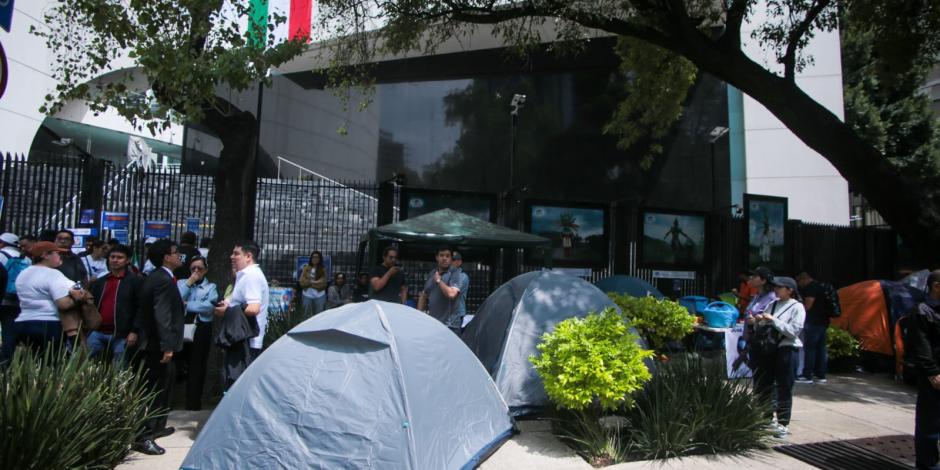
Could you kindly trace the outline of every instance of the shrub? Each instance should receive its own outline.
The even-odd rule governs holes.
[[[571,318],[556,324],[554,332],[544,334],[538,348],[540,352],[539,357],[530,356],[529,360],[533,363],[544,384],[547,395],[558,406],[574,410],[583,410],[596,401],[602,409],[612,409],[631,402],[629,395],[641,388],[643,384],[650,379],[650,374],[643,360],[652,356],[652,352],[642,349],[637,343],[637,337],[631,333],[615,309],[608,308],[599,313],[592,313],[583,318]]]
[[[828,354],[831,359],[851,359],[858,358],[860,354],[860,342],[844,329],[830,325],[827,332],[827,348]]]
[[[698,355],[681,355],[657,368],[657,373],[641,393],[636,394],[634,407],[620,410],[629,422],[627,437],[631,456],[638,460],[671,458],[678,456],[727,452],[741,452],[757,448],[765,448],[771,435],[768,416],[769,406],[752,393],[745,380],[727,380],[723,364],[718,362],[705,363]]]
[[[693,331],[694,325],[694,317],[689,314],[688,310],[676,302],[666,299],[657,299],[651,296],[641,297],[635,297],[613,293],[607,294],[621,310],[623,315],[656,352],[662,352],[667,342],[680,340]]]
[[[147,410],[151,397],[146,391],[142,380],[134,371],[113,369],[108,361],[92,361],[83,353],[67,357],[49,352],[39,355],[24,349],[18,351],[8,367],[0,373],[0,468],[17,469],[114,468],[127,455],[139,429],[150,416]]]

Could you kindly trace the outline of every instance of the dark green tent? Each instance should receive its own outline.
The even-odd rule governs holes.
[[[409,243],[423,245],[445,245],[465,247],[500,248],[523,248],[530,249],[545,248],[546,264],[550,264],[550,239],[515,230],[449,209],[443,209],[399,222],[371,229],[360,243],[360,256],[368,243],[370,263],[377,259],[377,245],[379,240],[390,240],[402,243]]]

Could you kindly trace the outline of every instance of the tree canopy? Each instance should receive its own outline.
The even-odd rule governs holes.
[[[923,79],[921,64],[934,59],[940,51],[940,4],[931,0],[643,0],[574,2],[557,0],[407,0],[324,0],[320,5],[320,23],[338,38],[333,49],[350,64],[367,63],[377,55],[413,51],[432,52],[446,41],[459,40],[485,25],[508,45],[522,50],[546,42],[575,49],[599,31],[622,38],[620,53],[627,69],[645,67],[644,73],[663,73],[664,81],[645,80],[629,73],[624,85],[640,91],[623,103],[605,130],[619,134],[625,146],[638,140],[628,121],[644,124],[654,135],[663,131],[678,115],[680,103],[696,70],[704,71],[732,85],[762,104],[800,139],[834,165],[854,191],[861,193],[920,255],[937,258],[935,247],[940,239],[940,169],[927,153],[909,152],[909,146],[888,144],[928,138],[930,133],[903,133],[901,128],[884,126],[884,117],[865,125],[850,112],[846,123],[806,93],[796,83],[797,73],[814,60],[804,52],[811,39],[821,32],[831,32],[839,26],[839,11],[851,11],[853,23],[875,39],[871,44],[872,64],[880,84],[912,83]],[[752,36],[776,61],[766,65],[742,51],[742,32],[747,24],[753,29]],[[874,90],[880,103],[895,103],[909,95],[910,87],[881,85]],[[870,88],[848,88],[850,107],[874,91]],[[652,114],[643,103],[646,97],[656,98],[665,107]],[[385,26],[366,35],[366,28],[378,24]],[[652,146],[647,158],[655,157],[658,149]],[[880,132],[882,144],[871,138]]]
[[[286,19],[276,13],[264,32],[245,27],[251,10],[248,2],[217,0],[75,0],[55,3],[44,12],[43,19],[48,28],[33,28],[32,33],[44,39],[53,54],[52,73],[58,84],[53,94],[48,94],[42,112],[53,114],[72,99],[86,102],[93,111],[100,112],[110,107],[137,126],[148,126],[151,131],[168,125],[171,117],[180,121],[201,122],[211,108],[227,113],[225,106],[217,97],[217,88],[222,85],[241,91],[256,85],[268,75],[268,69],[288,61],[306,48],[306,41],[299,40],[275,42],[274,29]],[[134,88],[135,73],[143,74],[152,91],[150,98]],[[138,71],[115,72],[114,63],[122,63],[122,58],[139,67]],[[101,78],[112,73],[106,81]]]

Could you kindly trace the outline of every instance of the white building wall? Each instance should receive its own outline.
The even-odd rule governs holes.
[[[812,222],[842,225],[849,225],[849,195],[847,182],[827,160],[809,148],[763,106],[753,99],[744,94],[744,117],[746,164],[746,193],[787,197],[789,201],[789,218]],[[797,74],[796,83],[807,93],[839,117],[843,119],[843,97],[840,44],[838,31],[816,34],[805,51],[816,61]],[[781,65],[777,64],[772,51],[766,51],[750,36],[754,25],[764,21],[762,6],[754,6],[754,15],[741,33],[745,52],[754,60],[783,74]]]
[[[0,29],[0,40],[6,53],[10,69],[9,80],[5,94],[0,99],[0,152],[27,154],[33,140],[45,117],[38,109],[44,104],[44,97],[55,89],[56,83],[51,74],[50,65],[55,55],[46,48],[44,40],[29,33],[30,27],[45,28],[42,17],[48,5],[55,2],[49,0],[15,1],[10,33]],[[82,103],[69,103],[55,117],[127,133],[165,141],[178,145],[182,144],[182,127],[175,125],[153,137],[148,130],[135,130],[127,120],[110,110],[97,116]],[[121,59],[112,64],[115,70],[134,66],[128,59]],[[141,80],[141,91],[146,89],[145,83]]]

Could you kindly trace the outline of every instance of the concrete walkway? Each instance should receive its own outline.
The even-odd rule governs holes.
[[[796,385],[794,392],[794,411],[790,429],[792,434],[785,442],[800,444],[825,441],[904,434],[913,434],[915,389],[897,384],[885,375],[853,375],[849,376],[831,376],[828,385]],[[519,425],[521,432],[506,443],[480,467],[486,470],[510,469],[517,470],[588,470],[593,468],[551,434],[548,423],[543,421],[521,421]],[[747,455],[695,457],[662,461],[633,462],[607,467],[608,470],[661,469],[690,469],[701,470],[746,468],[751,469],[809,469],[813,467],[774,451],[768,450]],[[169,423],[177,428],[177,433],[157,442],[168,450],[164,456],[151,457],[135,453],[118,470],[161,470],[178,468],[190,446],[200,426],[208,416],[208,412],[172,412]]]

